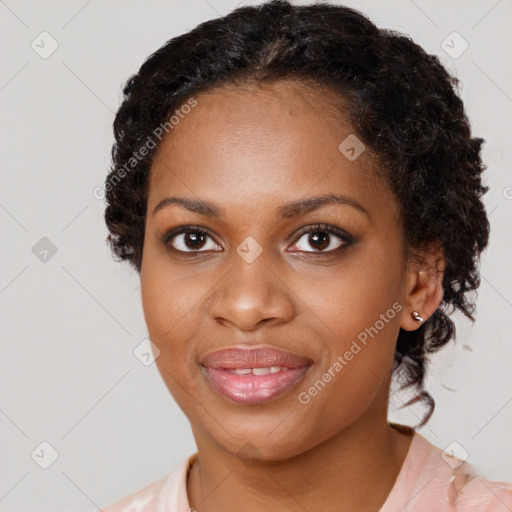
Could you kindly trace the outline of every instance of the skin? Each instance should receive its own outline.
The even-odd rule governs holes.
[[[413,438],[392,428],[387,421],[387,407],[394,352],[399,329],[414,330],[420,325],[410,315],[415,309],[426,320],[442,301],[443,254],[436,247],[424,252],[424,264],[406,259],[398,204],[392,193],[375,173],[375,159],[368,148],[353,162],[346,158],[337,147],[353,130],[332,96],[298,83],[283,81],[262,87],[220,88],[195,96],[198,103],[160,143],[151,166],[141,280],[143,308],[150,338],[161,351],[156,363],[166,385],[191,424],[199,455],[190,473],[187,492],[190,504],[200,512],[240,510],[240,502],[246,512],[266,510],[296,511],[324,509],[342,511],[379,511],[395,481]],[[198,366],[202,355],[219,349],[245,345],[267,344],[311,358],[313,365],[303,380],[290,391],[265,404],[249,406],[232,403],[212,389]],[[359,334],[376,322],[396,301],[402,308],[307,405],[299,403],[298,394],[309,389],[350,346]],[[289,201],[335,193],[351,197],[367,209],[367,214],[347,205],[331,204],[292,218],[279,219],[275,211]],[[356,239],[342,251],[320,254],[309,234],[296,236],[301,228],[319,223],[340,228]],[[171,196],[207,200],[223,210],[224,216],[212,219],[174,203],[152,214],[159,201]],[[177,235],[167,249],[158,239],[171,228],[187,225],[200,226],[210,231],[202,246],[186,245],[186,234]],[[235,249],[248,237],[254,237],[263,251],[251,264],[244,260]],[[346,244],[333,233],[322,251]],[[200,255],[172,251],[171,246],[186,251],[203,251]]]

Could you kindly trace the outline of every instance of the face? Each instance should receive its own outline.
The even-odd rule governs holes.
[[[370,425],[385,409],[404,291],[403,246],[398,206],[392,192],[376,177],[368,147],[358,156],[359,145],[339,145],[354,132],[333,104],[333,98],[295,83],[281,82],[251,91],[223,88],[196,96],[197,105],[175,125],[156,151],[151,170],[141,278],[142,304],[150,338],[161,352],[155,362],[170,392],[188,418],[196,435],[235,455],[249,442],[263,459],[276,460],[296,455],[355,425]]]

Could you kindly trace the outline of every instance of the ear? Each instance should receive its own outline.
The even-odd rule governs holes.
[[[400,320],[400,327],[407,331],[414,331],[430,318],[442,301],[443,295],[442,283],[445,269],[445,261],[443,252],[439,243],[434,243],[424,250],[416,251],[407,263],[404,288],[404,306]],[[413,311],[417,312],[424,321],[418,321],[411,316]]]

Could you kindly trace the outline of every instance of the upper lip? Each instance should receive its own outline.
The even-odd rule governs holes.
[[[294,368],[312,365],[311,359],[297,354],[270,346],[264,346],[262,347],[231,347],[210,353],[203,357],[200,363],[204,366],[214,369],[260,368],[273,367],[283,367]]]

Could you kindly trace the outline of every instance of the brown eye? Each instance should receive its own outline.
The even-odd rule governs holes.
[[[163,240],[164,245],[167,247],[171,246],[174,250],[185,253],[189,253],[207,251],[218,251],[223,249],[219,245],[214,242],[212,238],[205,230],[196,228],[184,228],[177,232],[175,231],[164,235]]]
[[[337,249],[344,248],[352,243],[352,237],[336,228],[322,225],[317,225],[301,231],[299,239],[293,246],[293,250],[298,251],[314,253],[327,253],[336,251]]]

